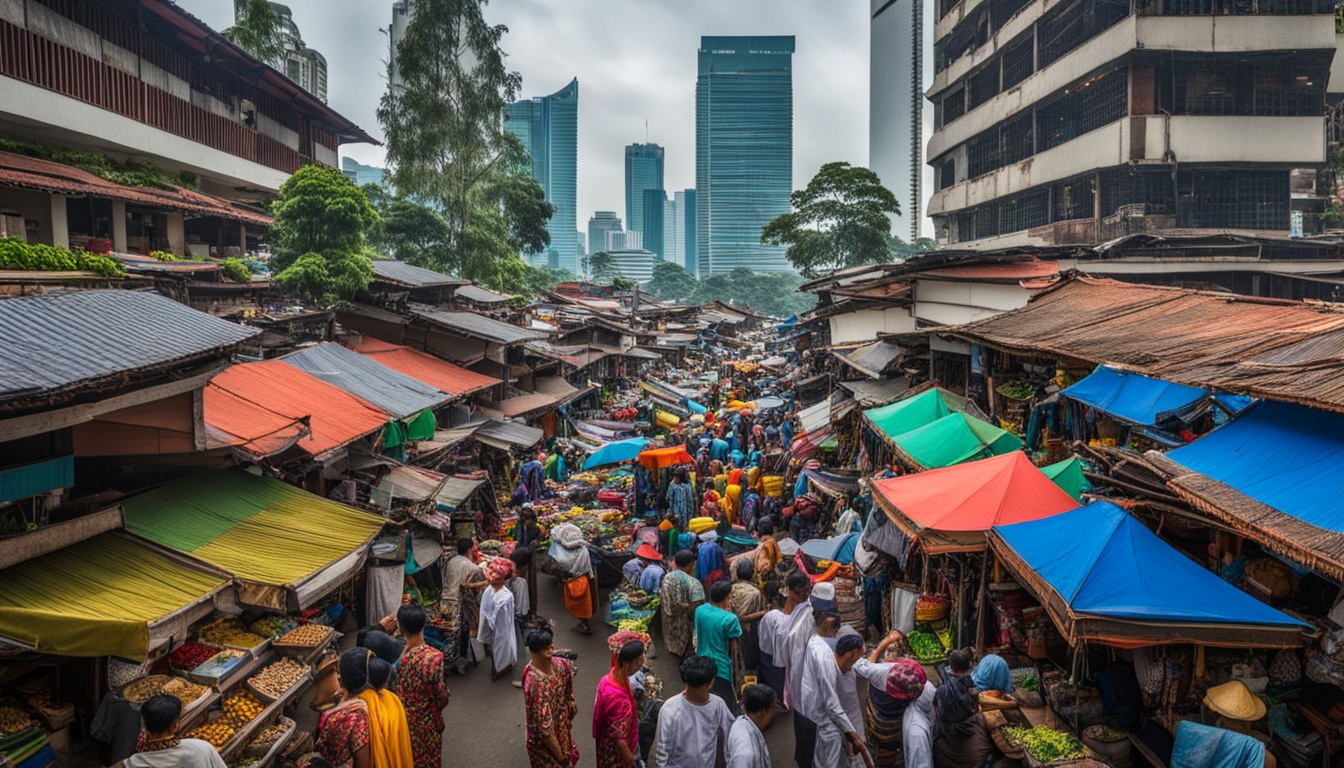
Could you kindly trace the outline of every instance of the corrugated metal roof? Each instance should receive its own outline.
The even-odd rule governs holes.
[[[295,446],[317,458],[381,429],[389,419],[390,415],[361,399],[279,360],[236,365],[215,376],[210,385],[234,394],[240,399],[293,419],[308,417],[311,435],[298,441]],[[252,436],[264,434],[268,425],[258,423],[252,431],[243,430],[244,423],[226,431]],[[209,425],[224,420],[207,402],[204,417]],[[228,418],[246,417],[246,414],[229,413]]]
[[[0,300],[0,400],[67,388],[142,369],[164,365],[231,348],[261,331],[242,326],[211,316],[154,293],[113,290],[100,290],[48,296],[30,296]]]
[[[439,505],[455,509],[463,504],[479,489],[487,483],[487,479],[474,479],[449,476],[444,479],[443,484],[435,498]]]
[[[1073,276],[1033,297],[1025,307],[979,321],[937,331],[941,335],[973,341],[1017,353],[1060,358],[1075,358],[1094,364],[1107,364],[1177,383],[1344,411],[1344,359],[1344,314],[1301,303]]]
[[[500,383],[499,379],[474,372],[415,349],[408,347],[390,344],[366,336],[361,342],[352,345],[353,349],[387,367],[455,396],[462,396],[490,388]]]
[[[275,412],[212,384],[203,389],[203,406],[206,417],[205,427],[208,448],[230,447],[239,449],[259,458],[271,456],[285,451],[310,433],[301,417]]]
[[[86,195],[223,218],[268,227],[274,222],[270,217],[244,209],[227,200],[184,188],[169,190],[128,186],[109,181],[81,169],[58,163],[0,151],[0,185],[41,191],[70,196]]]
[[[474,437],[479,440],[493,446],[505,449],[512,447],[527,448],[534,446],[543,438],[544,433],[542,429],[531,427],[517,421],[501,421],[492,419],[476,431]]]
[[[511,296],[498,293],[474,284],[467,284],[457,288],[454,293],[454,297],[484,304],[496,304],[511,301]]]
[[[504,344],[512,344],[548,338],[548,334],[523,328],[471,312],[415,310],[412,314],[427,321],[462,334],[466,336]]]
[[[416,266],[394,259],[373,260],[375,280],[413,288],[467,285],[467,281],[452,276]]]
[[[866,380],[847,382],[839,382],[839,386],[852,394],[856,402],[863,408],[872,408],[882,406],[893,402],[910,388],[910,382],[904,376],[899,378],[874,381]]]
[[[449,401],[452,396],[423,382],[381,364],[372,358],[355,352],[335,343],[324,343],[299,350],[279,359],[372,404],[399,419],[405,419],[424,410],[436,407]]]
[[[542,393],[528,393],[502,400],[499,407],[501,413],[507,417],[516,417],[558,405],[563,398],[558,396]]]
[[[903,353],[899,345],[889,342],[879,341],[858,347],[847,352],[832,350],[837,358],[873,379],[880,379],[889,367],[901,359]]]

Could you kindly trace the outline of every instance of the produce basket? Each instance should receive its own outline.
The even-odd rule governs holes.
[[[278,694],[269,693],[258,686],[255,680],[273,666],[282,662],[276,661],[264,666],[246,680],[244,684],[248,690],[268,705],[280,699],[284,698],[297,687],[312,679],[311,669],[307,670],[300,676],[287,688]],[[290,657],[284,657],[283,661],[295,661]]]
[[[241,666],[249,656],[246,652],[233,649],[226,649],[221,651],[213,657],[195,668],[185,676],[193,683],[209,686],[217,685]]]
[[[917,622],[934,622],[943,620],[948,616],[950,609],[950,601],[945,596],[937,595],[925,595],[918,598],[915,617]]]
[[[268,765],[281,753],[293,737],[296,731],[296,722],[289,718],[281,715],[276,724],[284,727],[285,731],[278,736],[268,742],[260,743],[257,738],[243,747],[241,753],[244,758],[255,758],[255,765]]]
[[[317,649],[326,645],[335,633],[333,628],[322,625],[310,623],[297,627],[272,641],[272,647],[282,655],[305,657]]]
[[[1032,768],[1054,768],[1058,766],[1072,765],[1082,760],[1090,758],[1095,760],[1096,756],[1080,741],[1072,735],[1044,726],[1037,726],[1033,728],[1013,727],[1009,726],[996,731],[1002,734],[1009,747],[1020,749],[1024,754],[1025,763]]]
[[[189,701],[181,701],[183,718],[185,718],[210,699],[213,692],[209,686],[179,678],[165,675],[150,675],[132,681],[124,686],[118,691],[118,695],[132,702],[141,703],[157,693],[167,693],[175,696],[175,689],[185,687],[177,684],[188,684],[202,688],[198,695]],[[155,692],[146,694],[151,687]]]

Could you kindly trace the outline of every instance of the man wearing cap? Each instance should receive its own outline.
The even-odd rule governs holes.
[[[839,627],[838,607],[833,597],[833,585],[822,583],[814,587],[812,599],[816,633],[808,642],[802,675],[801,694],[795,707],[795,718],[800,713],[815,725],[816,731],[811,768],[836,768],[855,753],[861,754],[869,768],[873,765],[858,731],[844,709],[838,689],[840,677],[850,671],[862,654],[863,644],[861,637],[855,634],[836,639],[834,650],[827,641],[836,637]]]

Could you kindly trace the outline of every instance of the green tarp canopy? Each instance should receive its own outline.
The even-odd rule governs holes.
[[[954,412],[947,399],[943,397],[943,390],[935,388],[910,398],[865,411],[864,415],[874,428],[891,438],[929,424]]]
[[[1041,468],[1042,472],[1058,486],[1076,500],[1080,501],[1083,493],[1091,491],[1092,487],[1084,475],[1082,461],[1075,456],[1068,459]]]
[[[1011,433],[985,422],[956,411],[923,426],[891,438],[892,445],[917,469],[930,469],[952,466],[966,461],[1000,455],[1022,449],[1021,440]]]

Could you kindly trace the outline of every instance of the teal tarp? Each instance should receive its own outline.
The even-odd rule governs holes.
[[[6,502],[25,498],[74,485],[74,456],[67,456],[32,463],[17,467],[0,470],[0,502]]]

